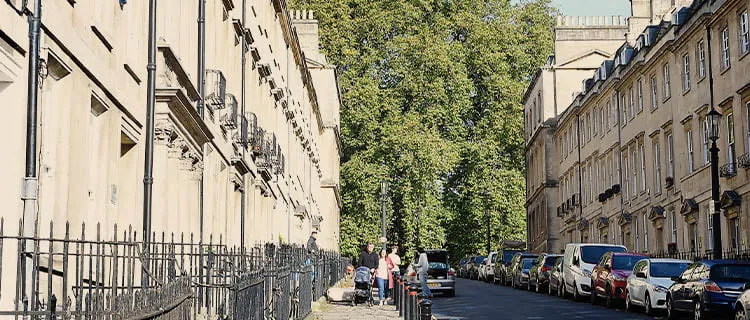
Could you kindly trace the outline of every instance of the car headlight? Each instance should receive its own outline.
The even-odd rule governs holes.
[[[667,293],[668,289],[668,288],[661,286],[654,286],[654,291],[660,293]]]
[[[582,273],[584,277],[591,277],[591,271],[584,269],[582,269]]]
[[[614,281],[619,281],[617,282],[625,281],[626,279],[626,278],[619,275],[613,274],[612,276]]]
[[[529,274],[524,272],[523,274],[522,272],[522,277],[524,278],[528,278],[529,276]]]

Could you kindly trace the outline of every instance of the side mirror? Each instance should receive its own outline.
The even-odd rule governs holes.
[[[742,290],[743,292],[747,290],[750,290],[750,283],[745,283],[742,288]]]
[[[681,277],[677,276],[673,276],[670,278],[673,282],[678,283],[682,283],[682,281],[683,281]]]
[[[644,278],[645,280],[646,276],[644,272],[638,272],[634,275],[638,278]]]

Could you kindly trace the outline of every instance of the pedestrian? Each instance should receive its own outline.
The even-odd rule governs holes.
[[[393,269],[393,264],[387,254],[386,250],[382,249],[379,254],[378,266],[375,273],[378,290],[378,295],[379,303],[381,306],[385,304],[385,302],[388,297],[388,290],[393,287],[392,275],[390,271]]]
[[[398,275],[400,274],[400,270],[401,262],[400,256],[398,254],[398,246],[392,246],[391,248],[391,252],[388,256],[393,264],[395,266],[392,268],[392,272]]]
[[[313,281],[315,281],[315,260],[317,256],[319,250],[317,244],[317,231],[313,230],[308,240],[307,245],[307,254],[306,265],[312,265],[311,276],[312,274]]]
[[[429,266],[429,262],[426,254],[423,248],[418,248],[418,261],[415,265],[418,276],[421,283],[422,292],[428,296],[432,296],[431,292],[427,284],[428,270]]]
[[[358,267],[365,267],[369,268],[373,273],[378,266],[378,259],[379,259],[377,254],[373,252],[374,248],[375,247],[373,243],[368,243],[365,248],[360,255],[358,262]]]

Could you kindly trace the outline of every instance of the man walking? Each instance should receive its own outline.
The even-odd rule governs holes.
[[[358,262],[358,267],[365,267],[369,268],[372,272],[378,267],[379,257],[373,251],[375,247],[373,243],[368,243],[364,250],[360,255]]]
[[[426,254],[423,248],[418,248],[418,261],[415,265],[418,276],[421,282],[421,286],[422,292],[428,296],[432,296],[431,292],[427,284],[428,271],[429,267],[429,262]]]
[[[306,265],[312,265],[311,269],[313,281],[315,280],[315,260],[317,256],[318,250],[317,242],[316,241],[317,231],[313,230],[308,240],[307,245],[307,254]]]

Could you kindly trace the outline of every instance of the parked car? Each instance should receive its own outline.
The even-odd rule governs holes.
[[[591,276],[591,285],[592,289],[590,297],[592,304],[596,304],[599,296],[603,296],[605,300],[605,304],[608,308],[612,307],[615,302],[624,301],[626,296],[627,279],[632,272],[635,265],[640,261],[647,258],[646,255],[634,253],[625,253],[607,252],[601,258],[598,264],[593,268]]]
[[[479,279],[480,280],[487,282],[491,281],[494,277],[494,273],[493,269],[494,265],[494,261],[497,255],[497,252],[491,252],[488,256],[483,262],[480,268]]]
[[[458,272],[460,277],[464,278],[468,278],[469,273],[469,269],[474,260],[475,260],[476,256],[471,256],[466,258],[466,262],[462,265],[460,267],[459,272]]]
[[[693,313],[693,318],[698,320],[711,318],[711,316],[730,313],[734,312],[735,304],[746,283],[750,282],[750,262],[745,262],[730,260],[704,260],[692,264],[678,277],[671,278],[674,282],[667,293],[666,303],[667,315],[670,320],[676,318],[678,312],[688,312]]]
[[[583,243],[574,244],[567,244],[565,249],[563,266],[564,294],[571,294],[574,300],[579,300],[581,297],[590,295],[591,289],[591,273],[595,265],[600,261],[602,256],[608,252],[624,252],[628,250],[625,247],[620,245]]]
[[[455,296],[455,270],[450,267],[448,263],[448,254],[446,249],[432,249],[430,250],[425,250],[429,263],[427,283],[428,286],[433,293],[441,293],[446,296]],[[416,282],[417,286],[422,286],[415,271],[414,265],[415,261],[407,267],[407,280]]]
[[[562,257],[562,255],[550,254],[545,253],[540,255],[531,268],[529,272],[528,290],[531,291],[533,287],[536,292],[540,292],[548,286],[550,274],[554,265],[558,259]]]
[[[464,277],[463,272],[464,274],[466,264],[469,262],[469,257],[468,257],[461,259],[459,262],[457,270],[457,277]]]
[[[469,263],[468,272],[468,278],[472,280],[474,280],[478,279],[479,273],[479,268],[480,266],[486,258],[486,256],[476,256],[474,260],[473,261]]]
[[[745,284],[742,289],[743,293],[738,297],[737,301],[734,306],[735,314],[735,320],[748,320],[748,312],[750,309],[750,284]]]
[[[669,287],[674,283],[671,278],[680,275],[693,262],[688,260],[666,259],[643,259],[634,266],[633,271],[627,279],[626,292],[626,310],[631,311],[635,306],[642,307],[647,315],[652,315],[656,309],[665,309],[666,295]]]
[[[519,263],[512,269],[512,273],[513,279],[511,280],[513,288],[520,288],[527,289],[529,280],[529,272],[531,268],[535,262],[539,257],[531,257],[529,258],[521,259]]]
[[[564,289],[563,278],[563,258],[558,258],[555,263],[550,273],[548,285],[547,287],[549,295],[556,295],[563,298]]]
[[[520,279],[522,275],[523,263],[524,260],[536,260],[539,256],[537,254],[527,253],[519,253],[521,252],[515,254],[510,264],[506,269],[506,274],[507,272],[505,283],[515,287],[520,284]],[[528,280],[528,270],[526,274],[527,278],[523,283],[524,286]],[[528,269],[532,265],[528,265]],[[533,265],[533,261],[531,262]]]
[[[524,251],[517,249],[506,249],[498,251],[498,260],[494,267],[494,277],[493,281],[495,284],[499,283],[505,285],[507,284],[506,279],[509,279],[508,272],[512,260],[516,253],[524,253]]]

